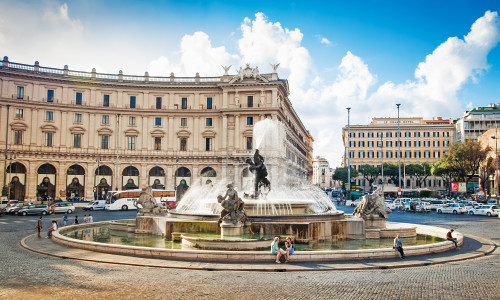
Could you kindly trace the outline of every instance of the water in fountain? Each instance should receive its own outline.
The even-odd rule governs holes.
[[[269,179],[271,183],[271,190],[263,193],[256,199],[244,199],[243,194],[253,194],[253,183],[237,190],[239,195],[247,205],[247,212],[251,215],[293,215],[292,205],[300,203],[308,206],[308,213],[336,213],[336,208],[329,197],[320,189],[309,182],[307,176],[306,162],[301,162],[294,153],[298,150],[292,139],[287,136],[295,133],[287,133],[285,127],[280,121],[266,119],[255,124],[253,133],[255,149],[259,149],[260,154],[264,157]],[[205,185],[193,184],[180,202],[176,210],[179,214],[188,214],[205,215],[220,214],[222,208],[217,201],[217,195],[225,195],[226,186],[231,180],[221,180],[215,185]]]

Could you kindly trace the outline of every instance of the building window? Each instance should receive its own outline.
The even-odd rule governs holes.
[[[424,137],[430,137],[430,132],[424,132]]]
[[[392,141],[386,141],[386,147],[392,147]]]
[[[161,122],[162,118],[160,117],[156,117],[155,120],[155,126],[161,126]]]
[[[103,95],[103,106],[105,107],[109,107],[109,102],[110,104],[109,99],[109,95]]]
[[[433,137],[439,137],[439,132],[433,132]]]
[[[76,92],[75,101],[76,105],[82,105],[82,93],[80,92]]]
[[[405,141],[405,147],[411,147],[411,141]]]
[[[401,137],[401,132],[395,132],[395,137]]]
[[[440,158],[440,151],[434,151],[434,158]]]
[[[411,137],[411,132],[405,132],[405,137]]]
[[[349,158],[354,158],[355,156],[355,152],[354,151],[350,151],[349,154]]]
[[[430,151],[424,151],[424,158],[430,158]]]
[[[46,121],[53,121],[53,112],[51,111],[46,111]]]
[[[206,126],[208,127],[212,127],[213,126],[212,123],[212,118],[206,118]]]
[[[449,141],[443,141],[443,147],[449,147]]]
[[[205,138],[205,150],[207,151],[211,151],[212,149],[212,138]]]
[[[374,152],[372,151],[368,151],[368,158],[374,158]]]
[[[50,147],[52,146],[53,137],[53,133],[51,132],[45,132],[44,137],[44,145]]]
[[[414,132],[414,137],[420,137],[420,132]]]
[[[411,151],[405,151],[405,158],[411,158]]]
[[[156,109],[161,109],[162,107],[162,97],[156,97]]]
[[[253,96],[248,96],[247,99],[247,107],[253,107]]]
[[[180,151],[187,151],[187,138],[183,137],[184,138],[180,138]]]
[[[253,125],[253,117],[247,117],[247,125]]]
[[[14,144],[17,145],[22,145],[23,141],[23,131],[21,130],[14,130]]]
[[[246,149],[248,150],[252,150],[253,148],[253,137],[246,137]]]
[[[108,149],[109,147],[109,136],[107,135],[102,135],[101,138],[101,149]]]
[[[136,124],[136,117],[134,116],[129,116],[129,125],[131,126],[135,126]]]
[[[181,126],[187,126],[187,118],[181,118]]]
[[[365,152],[363,151],[359,151],[358,156],[359,154],[359,158],[365,158]]]
[[[450,136],[450,132],[443,132],[443,137],[449,137]]]
[[[415,151],[414,155],[416,155],[413,157],[417,158],[421,158],[421,152],[419,151]]]
[[[355,137],[355,133],[353,132],[352,131],[349,135],[349,137],[354,138]]]
[[[383,151],[377,151],[377,158],[383,158]]]
[[[396,141],[395,144],[396,147],[401,147],[401,141]]]
[[[207,97],[207,103],[206,105],[207,109],[212,109],[212,99],[211,97]]]
[[[364,147],[365,146],[365,142],[363,141],[359,141],[358,144],[359,142],[359,147]]]
[[[374,142],[372,141],[368,141],[368,147],[374,147]]]
[[[421,145],[421,141],[414,141],[414,147],[420,147]]]
[[[102,124],[109,124],[109,115],[103,115],[102,118]]]
[[[388,158],[392,158],[393,154],[391,151],[387,151],[389,152],[386,152],[386,157]]]
[[[374,136],[373,132],[368,132],[368,137],[370,138],[374,137]]]
[[[54,90],[49,90],[51,89],[47,90],[47,102],[53,102],[54,100]]]
[[[430,147],[430,141],[424,141],[424,147]]]
[[[75,113],[75,123],[81,123],[82,121],[82,114],[80,113]]]
[[[136,142],[136,137],[134,136],[129,136],[127,137],[128,143],[128,150],[135,150]]]
[[[356,142],[354,141],[349,141],[349,147],[356,147]]]
[[[161,137],[154,137],[154,150],[161,150]]]
[[[181,100],[181,109],[187,109],[187,98],[185,97],[184,96]]]
[[[22,86],[17,86],[17,99],[24,99],[24,87]]]
[[[76,148],[81,148],[81,134],[74,134],[74,140],[73,147]]]
[[[15,118],[18,119],[23,119],[23,109],[16,108],[15,113]]]
[[[402,156],[402,155],[401,151],[397,151],[395,152],[396,154],[396,158],[401,158]]]
[[[359,132],[358,135],[361,139],[362,138],[364,137],[364,132]]]
[[[439,147],[440,142],[436,140],[434,141],[433,142],[433,146],[435,147]]]
[[[136,96],[130,96],[130,108],[136,108]]]
[[[392,137],[392,132],[386,132],[386,137]]]

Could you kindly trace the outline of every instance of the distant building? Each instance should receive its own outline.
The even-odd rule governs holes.
[[[468,140],[476,140],[487,130],[491,128],[497,128],[500,124],[500,103],[496,103],[486,107],[478,107],[464,113],[462,117],[456,120],[455,124],[456,130],[456,136],[455,140],[461,142]]]
[[[487,129],[482,135],[478,136],[478,140],[484,148],[491,147],[492,151],[487,156],[495,159],[496,155],[498,151],[498,147],[500,147],[500,140],[499,136],[500,132],[497,128]],[[496,189],[498,188],[496,182],[495,182],[498,175],[493,174],[488,178],[489,184],[489,188],[492,195],[496,195]]]
[[[347,137],[347,126],[342,128],[343,139],[346,150],[342,164],[347,167],[347,157],[349,158],[351,168],[359,169],[359,166],[367,164],[379,167],[382,163],[398,163],[400,158],[402,164],[411,164],[434,163],[448,151],[449,145],[453,140],[455,128],[452,120],[444,120],[440,117],[430,120],[425,120],[420,117],[400,118],[400,146],[398,142],[398,118],[373,118],[369,125],[350,125],[350,138]],[[422,187],[443,188],[443,182],[438,178],[428,178]],[[405,176],[403,167],[401,171],[402,180],[405,180],[404,187],[415,187],[415,181],[409,176]],[[365,186],[364,181],[361,176],[356,179],[356,185]]]
[[[329,166],[329,162],[324,158],[317,156],[318,157],[314,158],[312,163],[313,169],[313,173],[312,182],[313,184],[318,186],[324,188],[332,186],[332,175],[331,170]]]

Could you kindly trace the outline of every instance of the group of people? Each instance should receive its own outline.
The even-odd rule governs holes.
[[[291,237],[287,237],[285,241],[285,246],[286,250],[279,248],[279,236],[275,237],[272,243],[271,244],[271,252],[276,255],[276,263],[281,263],[280,259],[283,255],[286,258],[284,262],[287,263],[289,262],[290,256],[294,253],[294,249],[293,244]]]
[[[50,238],[52,237],[52,232],[57,230],[59,228],[59,224],[57,220],[52,220],[47,232],[47,237]],[[39,239],[41,236],[41,232],[43,228],[43,217],[40,217],[35,227],[37,230],[37,235]],[[93,218],[90,213],[88,216],[84,214],[83,223],[91,223],[93,222]],[[63,226],[67,226],[68,222],[68,217],[67,213],[65,213],[62,218],[63,224]],[[77,225],[80,224],[79,220],[77,215],[75,215],[73,225]]]
[[[399,255],[401,259],[405,259],[405,254],[404,254],[402,238],[398,234],[394,240],[394,244],[393,248],[399,252]],[[458,240],[453,235],[454,230],[452,229],[450,229],[447,234],[446,237],[447,240],[453,242],[455,246],[456,249],[460,249],[458,246]]]

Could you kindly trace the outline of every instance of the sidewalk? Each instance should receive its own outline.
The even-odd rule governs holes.
[[[104,263],[151,267],[204,270],[261,271],[303,271],[348,270],[381,269],[424,266],[468,259],[484,256],[489,254],[495,250],[496,246],[494,242],[477,236],[464,235],[464,244],[461,249],[435,254],[409,257],[405,260],[395,259],[373,260],[355,260],[328,262],[294,263],[292,256],[289,264],[277,264],[273,262],[265,263],[237,263],[203,262],[172,260],[146,258],[109,254],[67,247],[55,243],[50,239],[42,238],[38,239],[35,235],[30,235],[21,240],[21,245],[28,250],[65,259],[72,259]]]

